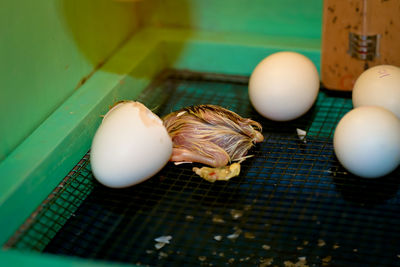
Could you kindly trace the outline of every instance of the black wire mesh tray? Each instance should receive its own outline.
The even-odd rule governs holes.
[[[340,166],[333,152],[332,141],[333,132],[339,119],[352,108],[350,96],[329,92],[322,89],[312,110],[299,119],[289,122],[273,122],[263,118],[251,107],[247,93],[248,78],[180,71],[168,71],[160,75],[137,99],[161,116],[185,106],[196,104],[217,104],[260,122],[263,126],[264,142],[257,145],[249,152],[255,156],[243,162],[241,174],[227,182],[209,183],[193,173],[191,164],[175,165],[170,163],[154,177],[138,185],[124,189],[112,189],[104,187],[95,181],[91,173],[88,153],[10,240],[7,246],[16,248],[95,259],[155,266],[222,266],[226,265],[253,266],[381,266],[400,265],[399,169],[380,179],[362,179],[349,174]],[[297,134],[297,129],[305,130],[308,136],[302,141]]]

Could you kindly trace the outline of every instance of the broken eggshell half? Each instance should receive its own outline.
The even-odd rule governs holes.
[[[104,117],[102,122],[97,130],[93,139],[90,154],[91,167],[95,178],[103,185],[114,188],[121,188],[131,186],[139,183],[153,176],[164,167],[170,158],[172,151],[172,141],[165,128],[161,119],[144,105],[142,103],[133,101],[121,101],[113,106]]]

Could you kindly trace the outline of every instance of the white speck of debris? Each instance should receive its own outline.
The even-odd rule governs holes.
[[[161,242],[155,244],[155,248],[158,250],[162,248],[167,244],[165,243],[159,243]]]
[[[318,246],[321,247],[325,246],[326,244],[324,240],[320,239],[318,241]]]
[[[306,267],[306,266],[308,267],[308,264],[307,266],[306,261],[300,260],[298,262],[294,263],[290,261],[284,261],[284,266],[287,267]]]
[[[306,257],[304,256],[300,257],[298,257],[299,261],[294,263],[295,262],[289,261],[284,261],[284,266],[287,267],[304,267],[308,266],[306,261]]]
[[[202,262],[206,260],[208,258],[205,256],[200,256],[198,257],[199,261],[203,261]]]
[[[212,219],[213,222],[216,223],[225,223],[224,218],[223,220],[222,216],[218,215],[214,215]]]
[[[241,262],[250,260],[250,257],[246,257],[244,258],[240,258],[239,261],[241,261]]]
[[[147,255],[148,254],[151,254],[155,252],[152,250],[146,250]]]
[[[272,258],[266,258],[264,259],[260,259],[260,265],[259,265],[260,267],[269,266],[271,265],[274,259]]]
[[[265,250],[268,250],[272,247],[270,246],[265,244],[261,246],[263,247],[262,248]]]
[[[238,238],[240,234],[236,232],[227,236],[228,239],[233,239],[231,240]]]
[[[231,215],[234,220],[236,220],[243,216],[243,211],[239,210],[232,209],[230,212]]]
[[[238,238],[242,232],[242,230],[240,229],[236,229],[235,232],[227,236],[228,239],[234,240]]]
[[[297,128],[297,130],[296,128],[297,134],[299,138],[299,139],[305,143],[306,143],[306,139],[305,138],[307,134],[308,133],[304,130]]]
[[[217,241],[221,241],[222,240],[222,236],[221,235],[218,235],[214,236],[214,239]]]
[[[159,259],[168,257],[168,254],[164,252],[159,252]]]
[[[186,220],[190,221],[194,220],[194,217],[192,215],[188,215],[184,218],[186,218]]]
[[[244,235],[245,238],[248,239],[254,239],[256,237],[254,233],[249,232],[245,232]]]
[[[171,239],[172,239],[172,236],[168,236],[170,235],[166,236],[161,236],[154,239],[157,243],[155,244],[155,248],[158,250],[162,248],[167,244],[169,244]]]
[[[168,235],[169,236],[161,236],[154,239],[156,242],[169,244],[171,239],[172,239],[172,236]]]
[[[323,258],[322,257],[322,262],[325,263],[325,267],[326,265],[326,264],[330,262],[332,259],[332,257],[331,256],[327,256]]]

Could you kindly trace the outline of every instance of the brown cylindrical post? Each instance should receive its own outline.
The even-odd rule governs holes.
[[[321,77],[324,87],[334,90],[352,90],[355,81],[364,70],[372,66],[386,64],[400,66],[400,1],[355,0],[338,1],[334,0],[324,0],[323,19],[322,45],[321,64]]]

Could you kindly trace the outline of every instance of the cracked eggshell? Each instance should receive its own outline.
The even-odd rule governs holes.
[[[373,106],[363,106],[354,109],[345,114],[339,122],[335,130],[333,141],[334,151],[340,163],[350,172],[358,176],[366,178],[375,178],[383,176],[396,169],[400,163],[400,120],[391,112],[381,107]]]
[[[115,106],[106,114],[93,139],[90,155],[91,168],[95,178],[103,185],[114,188],[121,188],[131,186],[139,183],[153,176],[165,166],[169,159],[172,153],[172,142],[165,128],[161,119],[141,103],[132,101],[125,101]]]

